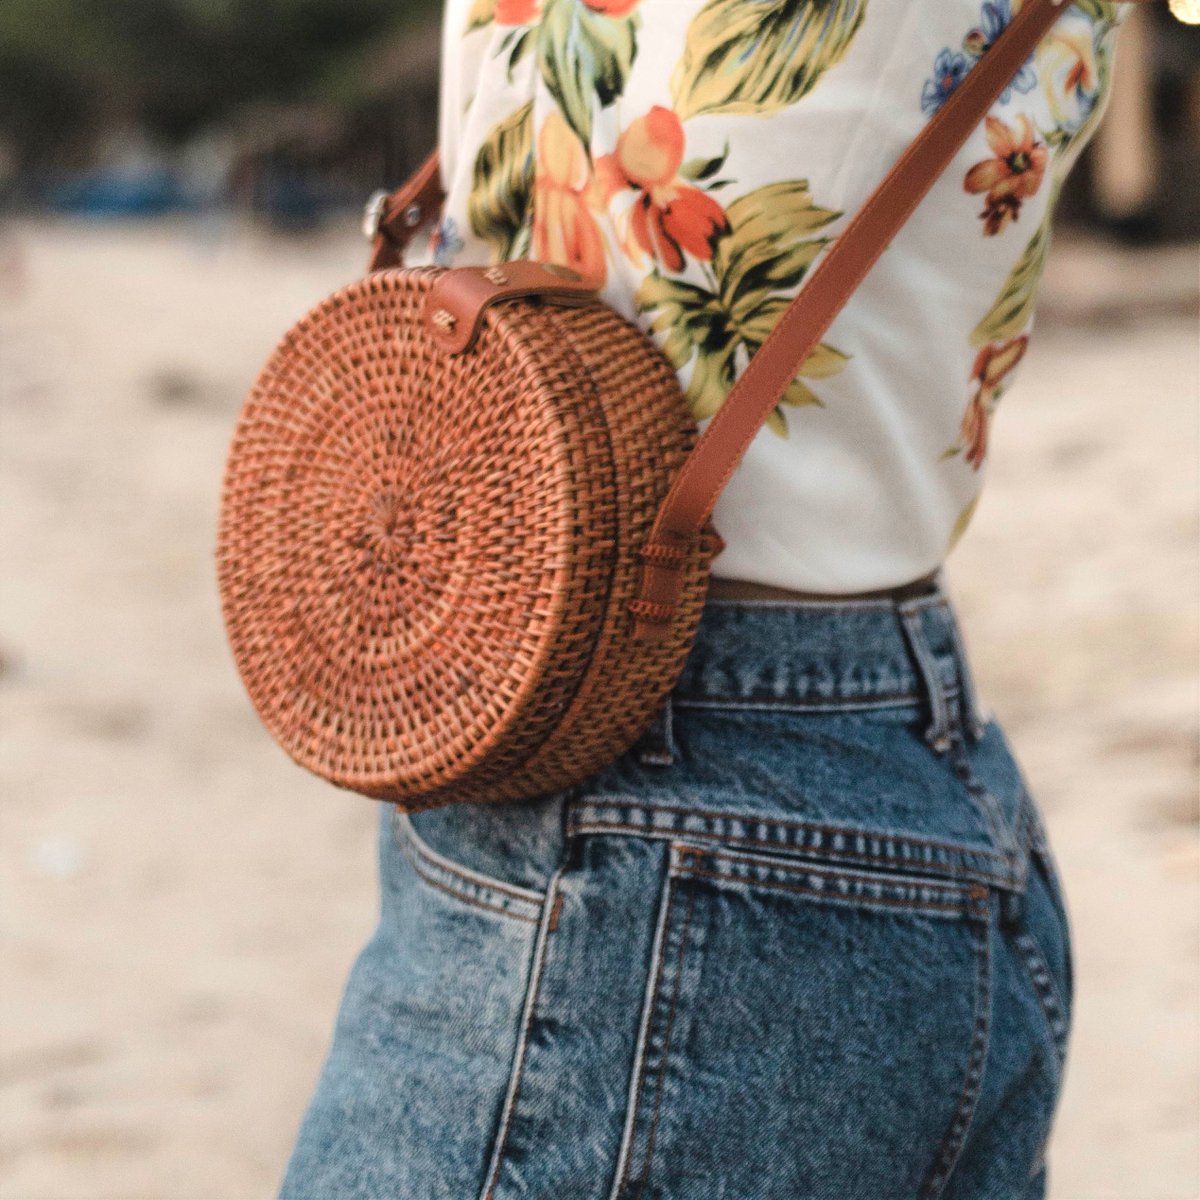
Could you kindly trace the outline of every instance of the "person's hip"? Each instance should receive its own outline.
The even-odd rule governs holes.
[[[579,786],[522,804],[454,804],[409,815],[384,807],[381,923],[347,987],[335,1045],[299,1141],[285,1194],[595,1197],[599,1200],[707,1200],[714,1196],[1034,1198],[1045,1188],[1039,1162],[1058,1092],[1069,1021],[1071,980],[1066,911],[1036,810],[997,722],[980,718],[952,608],[937,586],[907,599],[814,603],[710,599],[682,673],[652,725],[628,752]]]

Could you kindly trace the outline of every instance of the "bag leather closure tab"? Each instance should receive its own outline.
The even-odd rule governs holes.
[[[563,266],[531,260],[511,260],[489,267],[470,266],[445,270],[435,281],[424,303],[423,321],[433,341],[449,353],[456,354],[469,350],[478,334],[485,310],[493,304],[516,298],[535,298],[555,304],[582,305],[597,301],[598,284]]]

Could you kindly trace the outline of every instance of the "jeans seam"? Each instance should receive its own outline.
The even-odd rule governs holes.
[[[1069,1030],[1066,1006],[1050,971],[1048,964],[1036,939],[1027,929],[1014,935],[1014,941],[1019,948],[1022,964],[1031,982],[1053,1045],[1058,1079],[1060,1082],[1065,1063],[1067,1038]]]
[[[955,727],[950,746],[950,763],[971,800],[973,807],[983,819],[996,851],[996,857],[1012,864],[1014,855],[1014,836],[1009,830],[1000,807],[987,787],[981,783],[974,772],[961,728]]]
[[[692,914],[695,906],[696,894],[694,889],[689,895],[681,931],[675,974],[660,1060],[657,1066],[655,1082],[655,1100],[638,1182],[639,1186],[632,1200],[641,1200],[647,1186],[653,1158],[665,1084],[665,1080],[682,982]],[[629,1159],[626,1160],[626,1176],[628,1177]]]
[[[953,645],[956,668],[962,698],[963,722],[972,741],[979,742],[985,734],[985,723],[981,715],[981,705],[979,692],[967,653],[957,614],[951,611],[948,615],[948,631]]]
[[[627,1113],[609,1200],[618,1200],[628,1180],[630,1159],[632,1155],[644,1081],[650,1031],[665,969],[666,946],[676,894],[675,881],[668,861],[664,869],[664,880],[659,903],[659,912],[647,975],[647,981],[633,1062],[631,1066],[631,1079],[626,1106]]]
[[[515,1116],[524,1070],[529,1038],[545,963],[552,914],[555,906],[551,901],[557,894],[560,879],[565,871],[572,845],[569,840],[564,846],[562,860],[549,881],[535,942],[524,1006],[499,1128],[487,1170],[480,1200],[494,1200],[504,1164],[504,1155]]]
[[[947,912],[964,913],[973,911],[971,904],[938,904],[934,901],[906,900],[897,900],[883,896],[857,895],[840,895],[830,892],[824,892],[819,888],[807,888],[798,883],[785,883],[780,880],[747,880],[719,871],[707,871],[692,865],[686,873],[689,878],[698,878],[726,883],[744,883],[749,887],[769,888],[779,892],[792,892],[839,904],[852,905],[857,908],[869,908],[878,905],[915,912]]]
[[[734,835],[726,835],[691,830],[645,829],[614,822],[588,821],[575,825],[576,833],[608,833],[670,841],[680,836],[681,832],[690,838],[707,840],[736,848],[741,845],[777,849],[781,851],[792,850],[798,860],[822,862],[835,858],[861,863],[902,866],[915,870],[910,864],[910,860],[865,852],[824,848],[818,851],[795,853],[793,848],[775,841]],[[950,864],[937,864],[936,870],[928,870],[929,874],[943,874],[955,879],[967,879],[1002,888],[1011,888],[1013,883],[1009,876],[986,870]],[[972,851],[981,855],[993,856],[984,851]]]
[[[1039,818],[1032,798],[1026,793],[1029,827],[1028,852],[1030,861],[1039,864],[1044,875],[1043,883],[1049,893],[1049,897],[1070,961],[1071,945],[1071,926],[1062,876],[1043,824]],[[1067,978],[1071,979],[1070,969]]]
[[[672,695],[668,692],[648,726],[640,736],[633,749],[638,759],[643,765],[670,766],[674,764],[678,755],[678,749],[674,739],[672,713],[674,703]]]
[[[704,845],[687,845],[681,843],[681,852],[689,859],[702,856],[716,861],[718,865],[725,862],[731,869],[740,866],[757,867],[784,875],[797,874],[809,874],[826,875],[856,883],[907,884],[934,887],[944,891],[967,891],[963,884],[953,880],[944,884],[928,883],[928,876],[917,878],[898,873],[890,878],[876,868],[865,868],[863,872],[857,873],[842,865],[802,857],[798,855],[780,855],[770,858],[752,852],[740,853],[733,847],[723,851]]]
[[[992,997],[992,969],[990,943],[990,895],[984,902],[988,910],[987,919],[977,922],[976,947],[977,969],[975,1021],[963,1084],[955,1112],[949,1124],[921,1193],[921,1200],[937,1200],[943,1193],[963,1149],[982,1087],[990,1041]]]

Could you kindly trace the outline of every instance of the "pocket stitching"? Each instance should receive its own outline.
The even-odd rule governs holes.
[[[682,983],[692,915],[697,894],[693,891],[690,896],[679,934],[679,943],[675,966],[675,975],[659,1059],[655,1071],[655,1098],[639,1172],[632,1178],[640,1186],[630,1200],[641,1200],[648,1183],[653,1156],[674,1026]],[[638,1120],[642,1107],[646,1061],[644,1052],[640,1058],[633,1094],[633,1108],[629,1128],[631,1141],[636,1138]],[[653,1014],[662,997],[662,982],[666,967],[666,953],[661,953],[657,965],[653,989],[649,998],[648,1013]],[[665,934],[669,936],[671,912],[677,895],[674,883],[677,876],[669,869],[666,881],[668,891],[663,926]],[[631,1157],[627,1158],[613,1193],[620,1197],[631,1184]]]
[[[1072,932],[1061,875],[1043,824],[1034,811],[1032,801],[1030,807],[1032,827],[1029,842],[1030,871],[1039,877],[1050,904],[1063,948],[1066,993],[1059,988],[1049,968],[1049,963],[1040,943],[1033,939],[1035,947],[1054,990],[1053,998],[1060,1006],[1064,1022],[1069,1022],[1070,996],[1073,990],[1073,965]]]
[[[976,923],[977,980],[975,1026],[962,1089],[955,1114],[948,1126],[921,1193],[921,1200],[939,1200],[949,1180],[963,1148],[981,1090],[990,1043],[992,976],[990,945],[990,893],[985,902],[989,915],[987,920]]]
[[[1008,887],[1015,883],[1013,854],[1001,852],[993,845],[937,840],[913,832],[857,828],[799,819],[787,819],[751,812],[727,812],[691,806],[685,808],[644,803],[631,794],[612,792],[589,796],[572,808],[569,818],[574,832],[616,832],[671,841],[683,837],[711,840],[720,843],[757,845],[795,851],[809,849],[820,857],[837,856],[869,865],[880,862],[917,870],[924,866],[928,872]],[[768,839],[728,830],[732,824],[773,831],[775,835]],[[885,853],[860,848],[863,844],[892,847]],[[838,839],[853,845],[837,846]],[[701,822],[706,828],[696,828],[694,822]]]
[[[745,884],[814,897],[822,900],[866,906],[878,905],[915,911],[943,911],[959,913],[970,911],[968,904],[941,903],[917,900],[909,901],[899,899],[862,895],[844,895],[777,881],[740,879],[733,876],[697,868],[686,868],[683,873],[690,877],[707,878],[724,882]]]
[[[673,857],[672,872],[679,876],[709,878],[719,881],[756,886],[811,896],[823,900],[865,906],[877,905],[914,911],[939,911],[983,915],[981,904],[989,894],[981,884],[962,885],[956,882],[924,877],[908,877],[881,872],[872,874],[847,871],[835,864],[819,861],[789,860],[782,856],[772,860],[749,854],[741,854],[675,841],[671,843]],[[749,877],[703,868],[697,861],[707,859],[785,875],[803,875],[823,877],[832,881],[843,880],[856,885],[902,888],[919,888],[943,897],[957,897],[949,900],[877,896],[861,891],[845,894],[779,879]]]
[[[455,863],[434,849],[419,835],[406,813],[396,809],[393,820],[393,837],[415,872],[422,880],[454,897],[483,909],[532,923],[538,922],[546,897],[543,893],[509,884]]]
[[[747,811],[725,811],[693,807],[681,808],[643,803],[624,793],[613,792],[588,797],[578,808],[607,808],[618,807],[634,809],[652,818],[656,816],[714,818],[721,821],[763,825],[801,833],[813,831],[832,836],[855,837],[863,836],[923,846],[933,849],[955,852],[964,851],[1001,862],[1006,862],[1006,856],[991,846],[982,846],[929,838],[916,833],[867,830],[799,819],[789,819]],[[634,822],[617,826],[639,834],[648,830]],[[579,826],[591,826],[592,819],[575,815],[572,821]]]
[[[621,833],[637,837],[651,837],[666,841],[676,841],[680,831],[672,828],[643,828],[617,822],[589,821],[577,823],[572,830],[577,833],[608,832]],[[828,858],[841,857],[850,862],[869,867],[879,864],[895,865],[899,868],[907,867],[910,861],[897,856],[830,847],[822,847],[810,853]],[[774,839],[739,835],[712,833],[699,830],[687,830],[687,836],[710,841],[716,845],[740,846],[747,845],[777,848],[784,853],[792,846]],[[1010,884],[1009,877],[984,870],[939,863],[936,875],[954,880],[959,878],[989,883],[999,886]],[[989,849],[966,846],[958,847],[946,844],[948,849],[999,860],[999,856]],[[902,834],[895,837],[873,834],[870,836],[895,842],[920,841]],[[820,827],[819,832],[844,836],[845,832],[831,827]],[[926,860],[918,860],[918,865],[929,865]],[[921,843],[936,847],[938,843]]]
[[[644,999],[627,1108],[626,1122],[618,1155],[617,1174],[610,1192],[609,1200],[618,1200],[629,1180],[630,1164],[645,1080],[648,1043],[655,1010],[660,996],[666,964],[666,946],[671,926],[671,919],[676,893],[674,877],[668,869],[665,874],[659,903],[660,909],[647,979],[647,991]]]
[[[537,917],[497,903],[490,903],[478,897],[451,887],[422,869],[418,864],[419,860],[413,855],[408,855],[408,860],[416,875],[429,885],[438,889],[458,900],[484,910],[534,924],[538,921]]]
[[[1014,941],[1020,950],[1022,963],[1031,981],[1053,1045],[1057,1071],[1060,1077],[1065,1063],[1067,1037],[1069,1032],[1065,1006],[1046,959],[1036,938],[1026,929],[1014,935]]]
[[[493,1145],[481,1194],[481,1200],[493,1200],[506,1164],[505,1156],[512,1127],[517,1115],[517,1108],[524,1076],[529,1040],[541,988],[547,953],[553,910],[548,904],[543,907],[543,916],[538,919],[538,931],[534,943],[519,1031],[513,1057],[498,1131]],[[547,887],[546,898],[561,896],[560,883],[566,869],[565,855],[570,851],[564,846],[564,859],[553,874]]]
[[[1069,948],[1071,933],[1069,921],[1066,911],[1065,892],[1060,874],[1043,827],[1039,821],[1030,839],[1029,851],[1035,870],[1039,871],[1050,900],[1063,942]]]

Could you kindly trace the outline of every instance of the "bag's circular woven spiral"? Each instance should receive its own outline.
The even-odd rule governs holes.
[[[694,637],[719,540],[709,523],[687,563],[681,603],[666,639],[634,641],[628,603],[636,593],[642,544],[675,472],[696,442],[697,430],[674,370],[647,335],[599,300],[576,307],[512,298],[487,310],[474,348],[456,356],[435,345],[422,323],[422,305],[440,267],[378,270],[326,299],[288,332],[256,379],[240,416],[226,465],[218,540],[218,580],[227,632],[242,679],[264,724],[294,760],[337,785],[414,810],[450,802],[517,800],[572,786],[624,752],[644,729],[678,675]]]

